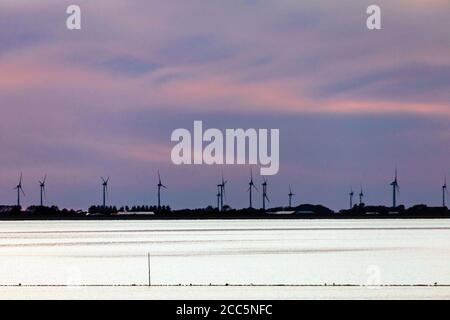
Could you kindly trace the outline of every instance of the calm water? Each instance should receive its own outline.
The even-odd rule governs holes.
[[[90,221],[77,222],[62,221],[38,222],[0,222],[0,285],[67,285],[127,285],[148,283],[148,270],[147,253],[151,254],[151,279],[153,284],[270,284],[302,285],[321,284],[432,284],[450,284],[450,220],[395,220],[373,221],[298,220],[252,221]],[[448,287],[439,289],[447,295],[450,291]]]

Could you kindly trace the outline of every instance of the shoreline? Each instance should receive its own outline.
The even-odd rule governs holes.
[[[275,215],[257,216],[243,216],[239,217],[221,216],[192,216],[188,217],[184,216],[179,216],[167,217],[148,215],[149,216],[139,215],[123,215],[121,216],[96,216],[68,217],[34,216],[8,217],[6,216],[0,217],[0,222],[3,221],[119,221],[123,220],[144,221],[168,221],[191,220],[195,221],[204,220],[399,220],[412,219],[416,220],[437,219],[450,219],[450,215],[440,216],[423,215],[419,216],[396,215],[382,216],[314,216],[285,215],[279,216]]]
[[[299,299],[314,300],[318,299],[335,300],[384,299],[384,300],[413,299],[450,300],[450,292],[448,287],[438,286],[398,286],[390,287],[382,286],[378,287],[344,286],[250,286],[244,287],[222,286],[205,286],[201,287],[191,286],[175,286],[171,287],[163,286],[130,286],[122,287],[118,286],[110,287],[95,286],[91,287],[25,287],[0,287],[0,293],[4,299],[36,299],[43,300],[56,299],[61,300],[78,299],[118,300],[127,299],[150,300],[181,300],[188,296],[195,300],[203,300],[207,299],[218,300],[259,300],[295,300]]]

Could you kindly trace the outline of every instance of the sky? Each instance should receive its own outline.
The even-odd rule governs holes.
[[[382,30],[369,31],[366,27],[366,8],[374,1],[354,0],[333,1],[261,0],[161,0],[157,1],[81,0],[0,0],[0,204],[14,204],[17,198],[13,189],[23,171],[24,207],[39,202],[39,180],[47,173],[47,203],[78,209],[101,203],[101,176],[111,176],[108,203],[116,205],[156,204],[158,169],[168,189],[163,191],[162,202],[174,208],[201,207],[216,204],[216,187],[222,172],[229,181],[226,202],[233,207],[248,207],[249,165],[177,166],[171,163],[170,153],[174,143],[170,141],[171,132],[178,128],[193,129],[193,120],[202,120],[204,128],[278,128],[280,132],[280,172],[269,178],[268,194],[271,206],[287,205],[290,184],[296,195],[293,202],[320,204],[336,209],[348,207],[350,187],[358,193],[363,186],[366,204],[391,204],[393,171],[398,168],[400,191],[399,202],[408,206],[417,203],[440,205],[443,179],[450,174],[450,2],[446,0],[419,1],[415,0],[375,1],[381,7]],[[66,8],[72,4],[80,5],[82,14],[82,30],[66,29]],[[256,194],[256,204],[261,205],[261,194]],[[263,180],[258,175],[254,180],[259,186]]]

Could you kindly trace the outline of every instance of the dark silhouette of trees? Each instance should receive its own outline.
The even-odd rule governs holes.
[[[89,214],[111,215],[119,213],[116,207],[114,206],[103,206],[93,205],[88,209]]]
[[[57,206],[30,206],[24,212],[20,206],[0,206],[0,219],[99,219],[103,218],[108,219],[242,219],[281,219],[285,218],[300,219],[321,218],[325,219],[396,218],[450,218],[450,211],[444,207],[429,207],[423,203],[406,208],[402,205],[395,207],[356,204],[350,209],[341,210],[337,212],[321,205],[302,204],[295,207],[276,207],[265,210],[252,208],[234,209],[228,206],[224,206],[225,210],[219,211],[216,207],[210,206],[203,208],[173,210],[168,206],[158,207],[154,205],[147,205],[123,206],[118,209],[116,206],[102,206],[94,205],[89,208],[88,212],[65,209],[60,210]]]

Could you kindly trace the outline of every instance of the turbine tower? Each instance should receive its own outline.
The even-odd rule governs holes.
[[[21,206],[20,202],[20,198],[21,192],[25,197],[24,189],[23,191],[22,184],[22,173],[20,173],[20,177],[18,185],[13,189],[17,190],[17,206],[19,207]]]
[[[161,179],[160,173],[158,170],[158,180],[159,178],[157,186],[158,188],[158,210],[162,209],[161,208],[161,188],[163,188],[167,189],[167,187],[166,186],[162,184]]]
[[[362,205],[363,203],[363,199],[364,195],[362,187],[362,185],[360,190],[359,197],[359,205]]]
[[[109,176],[106,180],[102,177],[101,176],[102,181],[103,191],[103,206],[105,209],[106,205],[106,199],[108,192],[108,185],[110,177],[109,179]]]
[[[39,181],[40,189],[40,206],[43,207],[43,199],[46,198],[45,187],[45,186],[47,175],[45,175],[43,180],[41,181]]]
[[[397,173],[397,169],[395,169],[395,175],[394,180],[390,185],[392,186],[393,190],[393,207],[396,207],[397,205],[396,196],[397,198],[397,192],[399,192],[398,178]]]
[[[269,203],[270,201],[267,195],[267,179],[263,177],[263,184],[262,182],[263,192],[262,196],[263,198],[263,210],[267,209],[266,208],[266,199]]]
[[[289,195],[288,193],[289,199],[289,208],[292,208],[292,197],[296,195],[292,193],[291,186],[289,186]]]
[[[259,191],[255,185],[253,181],[252,170],[251,168],[251,178],[249,184],[248,193],[249,191],[249,208],[251,209],[253,208],[252,203],[252,191],[253,187],[258,193]]]
[[[447,190],[446,177],[444,179],[444,185],[442,187],[442,204],[445,209],[446,206],[446,195],[448,192]]]
[[[217,185],[218,191],[217,197],[218,209],[220,211],[222,211],[221,205],[222,191],[222,185],[220,183]]]
[[[218,211],[222,210],[220,208],[220,202],[221,192],[220,185],[216,186],[218,187],[218,191],[216,196],[217,198],[217,205]]]
[[[353,200],[354,192],[352,188],[351,189],[349,194],[350,200],[350,209],[354,208],[353,207]]]

